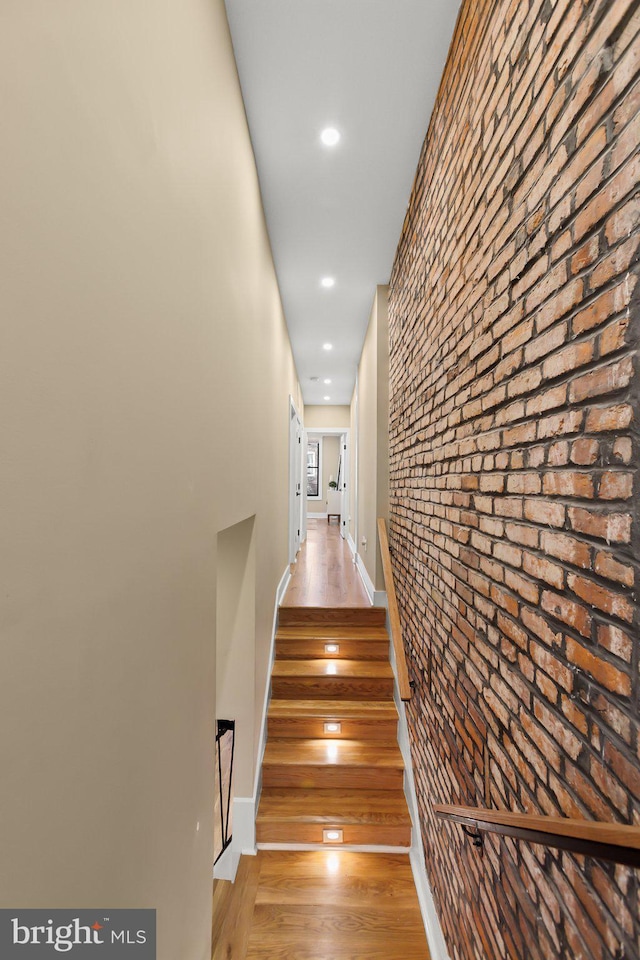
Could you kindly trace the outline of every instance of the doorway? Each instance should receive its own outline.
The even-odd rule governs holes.
[[[304,499],[304,515],[311,520],[319,520],[338,524],[341,538],[346,538],[348,534],[350,503],[349,452],[349,429],[342,427],[313,427],[305,431],[306,469]]]
[[[289,564],[295,563],[296,559],[304,534],[303,510],[304,500],[302,488],[303,444],[303,429],[301,419],[292,397],[290,395],[289,400]]]

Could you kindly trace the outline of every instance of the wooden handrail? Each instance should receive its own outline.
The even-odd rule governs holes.
[[[400,697],[403,701],[411,700],[411,690],[404,648],[402,640],[402,632],[395,588],[385,519],[378,518],[377,523],[385,586],[387,597],[392,642],[395,655],[398,685]]]
[[[524,814],[475,807],[435,804],[434,811],[438,817],[473,827],[478,831],[493,832],[532,842],[567,850],[584,855],[616,862],[640,868],[640,828],[623,824]],[[477,835],[473,835],[477,846],[482,845]]]

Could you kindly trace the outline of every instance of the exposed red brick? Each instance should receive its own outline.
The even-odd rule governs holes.
[[[547,591],[543,591],[541,599],[541,605],[544,610],[551,614],[557,619],[572,627],[584,636],[591,636],[591,618],[586,608],[580,604],[566,597]]]
[[[620,562],[610,553],[603,551],[597,551],[594,566],[595,572],[601,576],[606,578],[628,586],[633,586],[635,579],[635,573],[633,567]]]
[[[607,624],[598,626],[598,643],[617,656],[630,663],[633,647],[632,642],[628,634],[616,626]]]
[[[418,689],[407,707],[420,818],[428,867],[450,955],[457,960],[576,960],[608,960],[637,953],[640,904],[626,872],[505,838],[487,836],[484,859],[477,858],[459,830],[435,824],[431,804],[437,799],[609,821],[638,819],[640,801],[636,578],[640,547],[637,533],[639,262],[640,25],[636,1],[463,0],[454,39],[420,160],[390,282],[390,532],[404,637]]]
[[[541,545],[543,550],[555,557],[580,567],[589,568],[591,564],[591,549],[587,544],[568,535],[545,532],[541,535]]]
[[[591,499],[594,495],[593,481],[590,474],[570,471],[556,471],[544,474],[543,481],[543,493],[547,495]]]
[[[634,607],[627,599],[596,583],[583,577],[570,573],[567,578],[567,584],[570,589],[590,605],[619,618],[629,622],[633,619]]]
[[[568,512],[569,523],[574,531],[582,533],[611,542],[618,542],[622,543],[629,542],[631,533],[631,518],[629,514],[614,513],[596,514],[581,508],[569,507]]]
[[[598,494],[600,499],[612,500],[621,499],[628,499],[632,496],[633,490],[633,474],[615,471],[606,471],[600,479]]]
[[[567,637],[566,646],[566,654],[569,661],[589,674],[599,683],[607,689],[625,696],[629,696],[631,692],[631,685],[629,676],[610,663],[593,654],[583,646],[572,639]]]

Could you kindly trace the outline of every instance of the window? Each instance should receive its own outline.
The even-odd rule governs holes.
[[[309,440],[307,447],[307,497],[312,498],[319,499],[321,495],[320,486],[320,440]]]

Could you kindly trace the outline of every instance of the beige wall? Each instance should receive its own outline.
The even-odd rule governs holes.
[[[388,466],[388,448],[389,406],[387,286],[377,286],[358,371],[357,402],[352,401],[352,414],[357,434],[357,548],[376,591],[385,589],[377,537],[377,517],[388,518],[389,471]],[[362,542],[363,536],[367,542],[365,547]]]
[[[35,0],[4,5],[0,38],[0,78],[3,108],[0,159],[2,238],[1,502],[2,641],[0,767],[3,772],[0,905],[157,907],[160,960],[206,960],[210,942],[217,556],[218,532],[252,517],[255,576],[255,700],[264,694],[275,587],[287,563],[288,393],[301,402],[279,298],[222,0],[111,0]]]
[[[340,428],[348,428],[350,425],[350,410],[349,406],[334,405],[306,405],[304,408],[304,425],[307,430],[311,430],[319,427]]]

